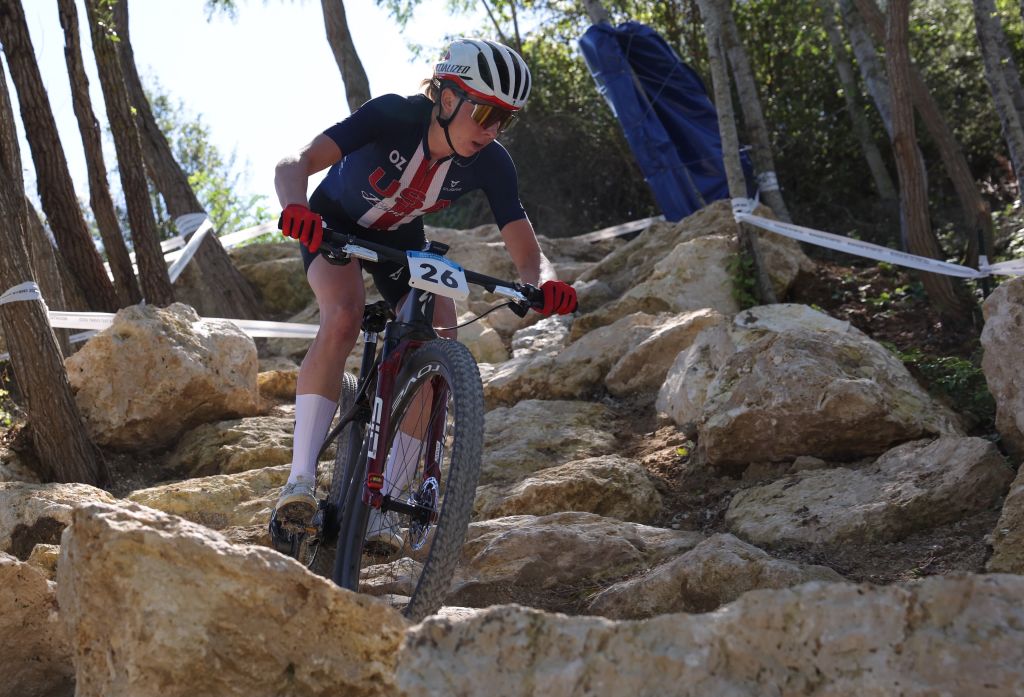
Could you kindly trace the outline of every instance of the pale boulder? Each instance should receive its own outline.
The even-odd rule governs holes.
[[[729,534],[716,534],[703,541],[691,550],[640,575],[609,587],[598,594],[588,606],[588,612],[613,619],[637,619],[676,612],[709,612],[740,597],[745,592],[756,589],[789,587],[812,581],[839,582],[844,578],[828,567],[800,564],[774,558],[762,550]]]
[[[737,492],[726,513],[725,524],[736,535],[757,545],[835,546],[846,543],[881,542],[900,539],[915,531],[936,527],[991,508],[999,502],[1011,482],[1012,472],[992,442],[979,438],[942,438],[932,441],[909,442],[887,452],[871,465],[857,469],[840,468],[805,471],[781,480]]]
[[[259,394],[264,399],[291,401],[295,400],[298,376],[298,367],[292,368],[258,372],[257,381]]]
[[[60,549],[59,545],[53,544],[41,544],[35,545],[26,561],[38,569],[50,580],[55,580],[57,563],[60,553]]]
[[[753,591],[715,613],[666,615],[638,622],[617,622],[602,618],[555,615],[517,606],[492,607],[469,616],[429,619],[408,631],[398,662],[397,682],[402,695],[488,695],[492,697],[615,697],[623,695],[669,695],[684,697],[784,695],[788,697],[927,697],[935,695],[1018,695],[1024,680],[1024,576],[969,576],[935,577],[903,586],[809,583],[790,589]]]
[[[1004,501],[1001,514],[995,528],[990,537],[990,543],[993,549],[993,553],[987,564],[987,569],[991,572],[1000,572],[1024,574],[1024,467],[1020,467]]]
[[[191,307],[176,303],[166,308],[139,305],[120,310],[114,317],[113,325],[90,339],[81,349],[66,360],[67,372],[91,436],[100,444],[119,449],[148,449],[166,446],[191,427],[213,420],[256,414],[261,406],[257,386],[257,357],[254,342],[230,321],[201,319]]]
[[[478,363],[501,363],[509,358],[509,354],[504,342],[500,336],[489,324],[487,318],[482,318],[458,330],[458,340],[467,346]],[[460,316],[458,320],[461,323],[473,319],[476,315],[472,313],[467,313]]]
[[[632,348],[654,333],[665,317],[636,313],[587,334],[553,355],[547,352],[522,356],[494,366],[484,382],[484,395],[488,405],[510,404],[542,395],[548,399],[581,399],[602,391],[605,377],[614,364]]]
[[[293,437],[293,419],[285,417],[263,416],[204,424],[184,434],[167,458],[167,468],[193,478],[217,474],[227,474],[290,463]]]
[[[393,695],[397,653],[406,625],[402,617],[381,602],[342,589],[306,570],[299,562],[267,549],[232,545],[222,535],[172,516],[139,506],[114,507],[95,505],[78,509],[64,537],[57,581],[59,603],[74,649],[77,697],[167,697],[205,695]]]
[[[227,528],[260,525],[265,527],[282,486],[287,482],[290,465],[280,465],[233,474],[202,477],[135,491],[127,497],[131,501],[218,530]]]
[[[241,268],[240,273],[246,278],[256,291],[263,311],[272,316],[289,316],[300,311],[314,300],[314,295],[306,279],[305,267],[301,258],[281,258],[254,263]]]
[[[850,325],[803,305],[781,304],[751,308],[736,316],[730,331],[735,348],[708,387],[699,428],[699,443],[710,465],[732,467],[763,461],[786,461],[805,454],[828,460],[851,460],[880,453],[900,442],[942,435],[962,435],[958,417],[927,395],[895,355]]]
[[[983,304],[985,322],[981,337],[983,352],[982,366],[988,386],[996,402],[996,426],[1007,449],[1018,459],[1024,458],[1024,371],[1020,370],[1024,362],[1024,278],[1015,278],[999,285]]]
[[[696,338],[706,329],[718,326],[727,321],[724,315],[710,309],[703,309],[666,317],[653,333],[637,345],[630,348],[610,369],[605,379],[605,384],[611,394],[620,397],[657,391],[662,385],[670,368],[680,353],[690,348]]]
[[[74,673],[72,662],[72,649],[64,626],[58,614],[55,584],[39,569],[0,551],[0,632],[0,676],[0,697],[70,697],[75,694]]]
[[[511,339],[512,357],[517,358],[540,354],[552,356],[556,354],[568,344],[569,330],[571,323],[571,317],[555,315],[544,319],[529,327],[517,331]]]
[[[655,405],[658,413],[673,422],[690,438],[696,437],[699,423],[703,417],[709,387],[735,349],[729,330],[731,322],[723,317],[720,321],[707,325],[693,340],[689,347],[679,352],[667,372],[663,383],[659,389]]]
[[[460,562],[446,604],[482,607],[508,597],[536,598],[537,594],[568,586],[594,585],[627,575],[693,548],[703,537],[698,533],[671,530],[616,520],[582,512],[563,512],[540,517],[523,515],[470,523]]]
[[[645,469],[637,463],[617,455],[608,455],[570,462],[538,471],[524,481],[514,485],[486,485],[478,488],[474,504],[474,517],[478,520],[525,514],[539,516],[565,511],[582,511],[627,521],[650,522],[661,510],[661,496]]]
[[[607,408],[601,404],[585,402],[537,400],[529,399],[520,402],[511,407],[499,407],[485,414],[484,444],[480,478],[480,484],[519,481],[535,471],[583,458],[610,453],[616,448],[616,438],[609,431],[611,415]]]
[[[251,265],[281,259],[301,259],[300,242],[287,239],[283,241],[236,246],[229,249],[228,253],[236,267],[242,270]]]
[[[64,528],[70,523],[72,510],[78,506],[95,502],[113,503],[117,500],[104,490],[80,483],[58,483],[40,484],[19,482],[15,483],[0,483],[0,552],[7,552],[21,559],[27,559],[37,544],[58,544]]]

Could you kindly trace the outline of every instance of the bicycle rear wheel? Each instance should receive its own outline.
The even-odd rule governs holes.
[[[395,382],[396,401],[391,405],[391,433],[381,435],[388,457],[403,465],[388,468],[384,491],[397,501],[429,508],[434,514],[428,517],[389,511],[382,517],[376,509],[372,514],[386,521],[376,537],[390,538],[395,549],[366,542],[368,520],[372,510],[356,495],[344,511],[334,578],[341,586],[386,598],[414,622],[438,610],[447,594],[465,537],[479,474],[484,422],[483,394],[478,369],[469,349],[455,341],[440,339],[424,344],[410,356]],[[360,494],[365,479],[365,458],[357,481]],[[410,434],[422,435],[416,447],[408,447]]]

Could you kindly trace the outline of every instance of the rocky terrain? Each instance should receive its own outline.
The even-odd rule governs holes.
[[[308,342],[286,339],[252,341],[229,322],[205,321],[187,306],[129,308],[66,362],[80,407],[117,476],[108,488],[49,483],[13,433],[0,451],[0,696],[338,695],[1024,695],[1024,473],[1024,279],[1004,281],[984,303],[983,370],[996,406],[996,435],[975,433],[962,405],[934,397],[892,351],[842,318],[797,301],[740,309],[730,270],[738,232],[727,203],[717,203],[677,224],[656,223],[631,241],[542,240],[560,275],[579,289],[581,311],[571,319],[492,313],[459,333],[478,359],[487,406],[484,461],[471,524],[445,609],[415,626],[377,599],[350,593],[268,548],[264,524],[288,472],[296,372]],[[269,244],[236,249],[235,262],[262,294],[268,316],[299,322],[318,320],[295,245]],[[496,228],[429,230],[464,266],[493,276],[514,276]],[[763,232],[761,239],[778,297],[797,298],[817,268],[795,243]],[[478,314],[498,301],[474,295],[459,312]]]

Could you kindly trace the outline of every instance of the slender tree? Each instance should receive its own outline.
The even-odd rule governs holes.
[[[700,0],[701,13],[707,23],[708,15],[714,15],[714,20],[721,28],[721,38],[736,85],[747,133],[751,142],[751,157],[758,176],[762,199],[774,212],[778,218],[787,222],[791,219],[778,183],[767,123],[764,116],[752,68],[730,8],[728,0]]]
[[[1021,121],[1023,114],[1015,103],[1015,94],[1021,91],[1020,79],[1015,70],[1004,70],[1003,54],[1010,55],[1006,47],[1005,34],[993,0],[974,0],[973,5],[976,30],[985,70],[985,74],[1001,124],[1003,136],[1006,143],[1018,182],[1018,196],[1024,195],[1024,126]]]
[[[34,221],[36,225],[27,225],[26,230],[26,244],[32,271],[31,277],[40,285],[46,304],[55,309],[67,309],[59,271],[56,251],[30,204],[26,202],[28,213],[28,223]],[[23,181],[23,171],[14,116],[4,69],[0,64],[0,166],[5,176],[13,180]],[[62,352],[68,356],[69,347],[64,336],[59,334]]]
[[[30,431],[35,451],[44,467],[57,481],[102,484],[108,477],[105,464],[88,437],[64,367],[60,349],[50,326],[44,303],[33,299],[0,304],[0,321],[18,382],[27,400]],[[0,176],[0,244],[4,251],[0,256],[0,293],[29,281],[30,263],[26,246],[26,196],[20,176]],[[0,159],[6,168],[11,162],[21,162],[16,141],[0,137]],[[14,120],[4,85],[5,96],[0,101],[0,123]]]
[[[90,192],[90,203],[105,249],[121,304],[126,306],[140,302],[142,298],[115,210],[108,183],[99,125],[93,110],[89,93],[89,84],[82,57],[77,10],[74,0],[58,0],[59,19],[65,35],[65,57],[70,81],[73,108],[78,124],[85,152]]]
[[[370,89],[367,75],[356,51],[348,25],[343,0],[321,0],[327,39],[339,69],[346,92],[346,97],[349,108],[353,111],[370,99]]]
[[[981,196],[960,145],[919,72],[908,60],[909,80],[906,87],[913,100],[913,105],[939,151],[947,173],[956,191],[965,217],[968,265],[977,266],[979,253],[978,236],[984,237],[986,249],[992,249],[992,228],[990,208]],[[857,9],[863,17],[876,43],[884,43],[886,35],[886,19],[873,0],[854,0]]]
[[[92,239],[78,203],[51,108],[36,60],[22,5],[19,0],[0,0],[0,37],[17,94],[23,123],[35,166],[39,194],[45,214],[56,237],[61,255],[79,282],[93,310],[114,311],[118,305],[114,287],[104,268],[100,255]]]
[[[175,300],[162,252],[145,176],[141,144],[132,109],[125,86],[113,31],[113,23],[107,0],[86,0],[86,7],[94,52],[119,166],[119,172],[127,209],[143,293],[147,302],[156,305],[167,305]]]
[[[709,61],[711,71],[723,156],[731,198],[747,198],[747,189],[739,155],[739,144],[732,101],[732,96],[722,36],[724,30],[721,13],[708,6],[715,0],[699,0],[706,30]],[[760,250],[759,239],[756,232],[746,225],[739,224],[740,245],[753,261],[759,299],[763,303],[768,304],[776,302],[774,290],[765,268]]]
[[[168,213],[173,217],[205,211],[171,149],[155,118],[137,70],[129,32],[129,13],[127,0],[117,0],[113,6],[113,16],[118,38],[117,51],[132,107],[135,109],[147,170],[154,184],[164,200]],[[237,269],[215,235],[207,235],[177,283],[178,298],[192,305],[204,316],[243,318],[256,318],[260,315],[254,290]]]
[[[926,180],[922,165],[914,150],[916,139],[912,98],[909,50],[909,0],[889,0],[885,39],[886,63],[891,91],[893,126],[892,142],[900,182],[901,198],[901,210],[910,252],[925,257],[942,259],[941,250],[930,226]],[[948,276],[924,272],[919,274],[928,296],[946,319],[963,323],[972,318],[972,304],[958,292]]]
[[[854,132],[860,144],[877,190],[883,201],[896,201],[898,197],[893,181],[886,167],[880,151],[872,136],[870,127],[857,98],[859,91],[850,60],[835,15],[835,0],[819,0],[824,26],[828,35],[833,52],[837,72],[843,91],[844,99]]]

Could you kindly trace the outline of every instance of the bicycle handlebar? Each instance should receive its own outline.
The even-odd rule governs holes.
[[[408,265],[408,258],[405,251],[371,242],[324,226],[320,251],[328,260],[337,263],[352,257],[375,262],[383,259],[406,266]],[[487,291],[501,295],[510,299],[509,308],[522,318],[530,308],[539,308],[543,306],[543,291],[530,284],[503,280],[465,269],[466,281],[482,287]]]

